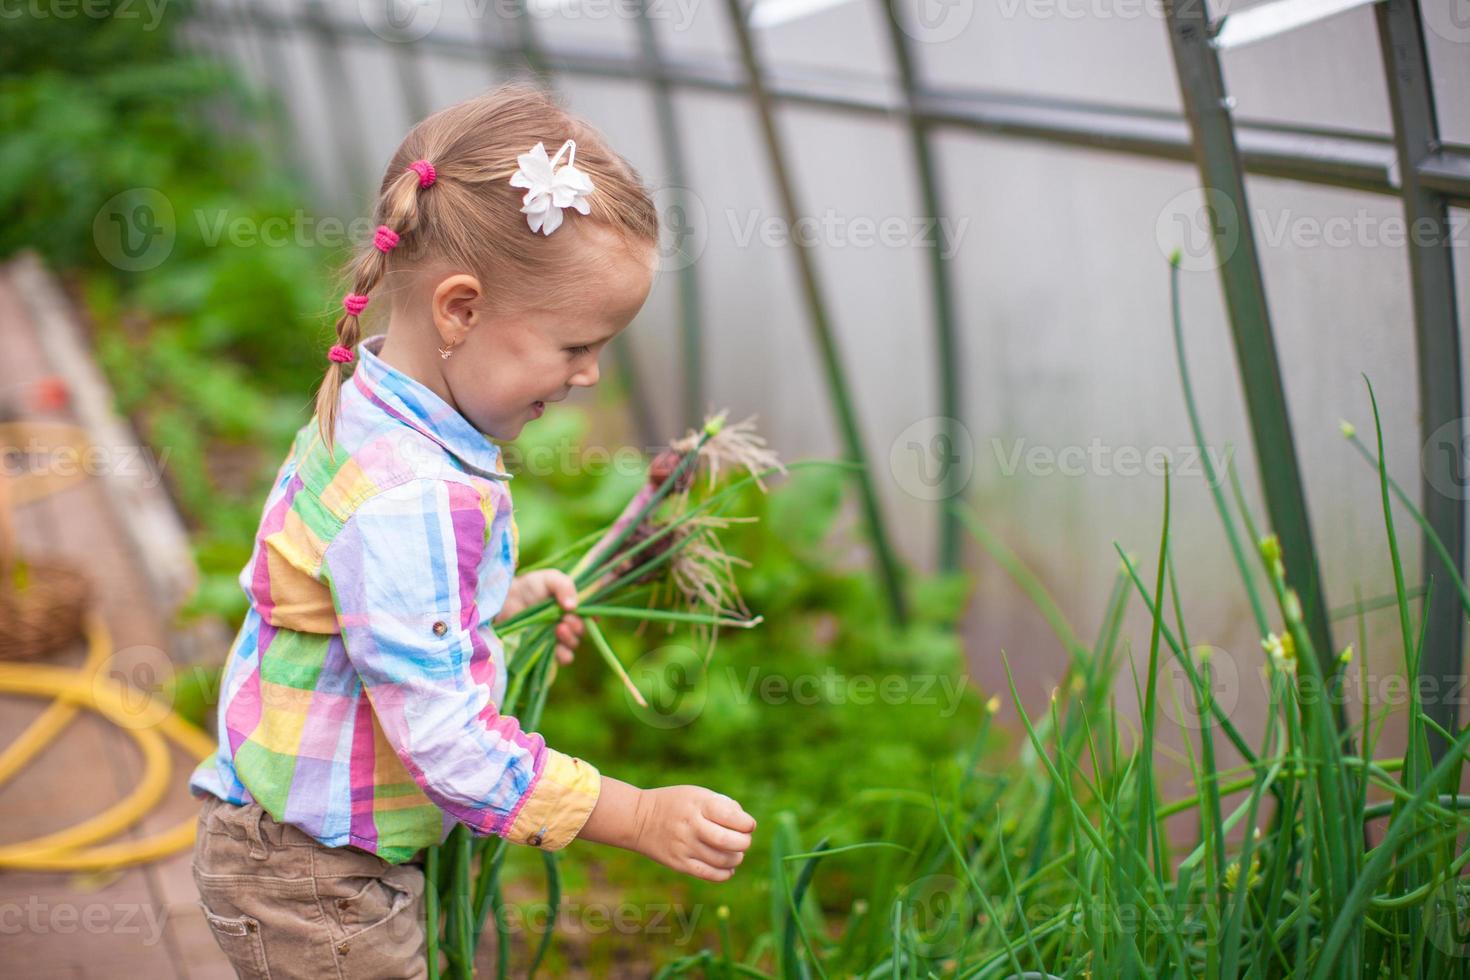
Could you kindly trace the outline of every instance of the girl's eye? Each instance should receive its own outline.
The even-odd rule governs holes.
[[[567,349],[569,353],[575,356],[580,356],[590,352],[591,351],[591,347],[587,345],[578,345]]]

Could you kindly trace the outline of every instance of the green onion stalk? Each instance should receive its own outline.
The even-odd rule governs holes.
[[[584,552],[568,551],[543,564],[565,568],[578,587],[577,613],[583,620],[593,647],[638,705],[647,703],[606,638],[600,619],[628,619],[694,628],[708,636],[711,654],[719,627],[750,628],[762,621],[747,610],[734,583],[733,568],[742,562],[721,549],[718,532],[744,519],[727,513],[738,492],[753,483],[765,490],[764,478],[787,470],[755,431],[752,420],[728,425],[722,412],[657,454],[649,464],[648,478],[618,516]],[[429,977],[473,977],[476,952],[490,912],[494,909],[498,951],[496,975],[505,978],[509,971],[509,936],[499,878],[507,850],[504,837],[476,837],[460,823],[442,844],[428,849],[426,865],[426,921]],[[496,634],[507,641],[508,681],[500,712],[517,716],[524,731],[537,730],[555,672],[555,627],[565,613],[551,598],[521,610],[496,625]],[[534,976],[548,950],[561,888],[557,852],[543,852],[550,914],[526,976]],[[743,468],[747,475],[714,492],[722,471]],[[709,493],[697,503],[690,499],[700,472],[707,475]]]

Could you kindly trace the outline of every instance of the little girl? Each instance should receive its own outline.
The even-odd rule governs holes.
[[[497,711],[506,690],[506,660],[491,623],[550,597],[566,613],[556,629],[558,663],[569,664],[582,635],[573,579],[558,570],[514,576],[519,544],[506,471],[497,446],[573,389],[597,384],[599,353],[643,307],[655,272],[658,214],[636,171],[593,130],[535,87],[513,83],[436,113],[412,129],[389,162],[376,205],[377,233],[356,257],[314,419],[300,430],[267,498],[251,558],[239,577],[251,604],[225,667],[218,712],[219,748],[191,775],[190,791],[203,801],[193,866],[203,910],[221,948],[242,977],[425,977],[423,853],[463,822],[475,834],[554,851],[578,837],[635,851],[678,871],[716,882],[730,878],[750,844],[756,821],[728,796],[692,785],[640,790],[554,748]],[[370,298],[389,315],[387,333],[360,340],[360,316]]]

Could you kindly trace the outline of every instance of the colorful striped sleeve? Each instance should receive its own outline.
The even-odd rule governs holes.
[[[481,582],[514,574],[513,559],[501,548],[487,548],[487,510],[475,486],[450,480],[418,479],[380,492],[357,507],[326,549],[324,564],[348,657],[360,677],[384,735],[427,798],[480,836],[494,835],[547,850],[561,850],[579,833],[597,802],[601,776],[592,765],[548,747],[540,734],[523,731],[515,718],[499,714],[491,686],[504,658],[489,622],[497,610],[480,609]],[[364,766],[361,788],[354,759],[352,794],[371,793],[372,766]]]

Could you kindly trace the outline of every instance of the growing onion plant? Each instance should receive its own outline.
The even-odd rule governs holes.
[[[665,965],[658,976],[928,978],[1171,977],[1235,978],[1470,977],[1469,797],[1459,791],[1470,731],[1444,731],[1425,711],[1418,675],[1426,620],[1417,599],[1450,587],[1469,616],[1470,598],[1457,573],[1412,589],[1405,582],[1392,499],[1444,550],[1417,509],[1387,474],[1376,396],[1368,384],[1376,441],[1372,449],[1345,423],[1344,433],[1375,469],[1393,593],[1336,610],[1332,618],[1356,620],[1355,641],[1321,658],[1313,648],[1299,595],[1286,583],[1280,539],[1254,522],[1234,470],[1208,474],[1220,520],[1249,598],[1261,655],[1240,659],[1242,681],[1259,664],[1265,680],[1251,715],[1265,720],[1251,733],[1218,696],[1229,682],[1220,653],[1193,636],[1185,618],[1171,524],[1172,488],[1166,471],[1161,533],[1149,562],[1124,552],[1101,626],[1092,642],[1079,640],[1037,578],[965,507],[956,512],[984,548],[1036,602],[1068,653],[1066,671],[1045,708],[1027,713],[1008,658],[1006,672],[1022,750],[1007,762],[989,756],[1001,697],[992,698],[971,750],[936,765],[928,792],[875,788],[844,804],[868,813],[879,830],[863,840],[803,842],[793,819],[775,820],[770,929],[736,946],[721,914],[719,944]],[[1380,706],[1369,696],[1367,615],[1393,612],[1407,704]],[[1175,724],[1189,784],[1161,778],[1162,737]],[[1126,611],[1135,602],[1148,612],[1147,649],[1134,653],[1120,639]],[[1198,444],[1206,445],[1181,349],[1180,366],[1189,420]],[[1385,754],[1382,735],[1390,715],[1403,726],[1405,750]],[[1138,717],[1114,705],[1117,684],[1132,684]],[[1182,344],[1176,267],[1173,272],[1175,340]],[[1432,731],[1448,746],[1438,758],[1429,751]]]

